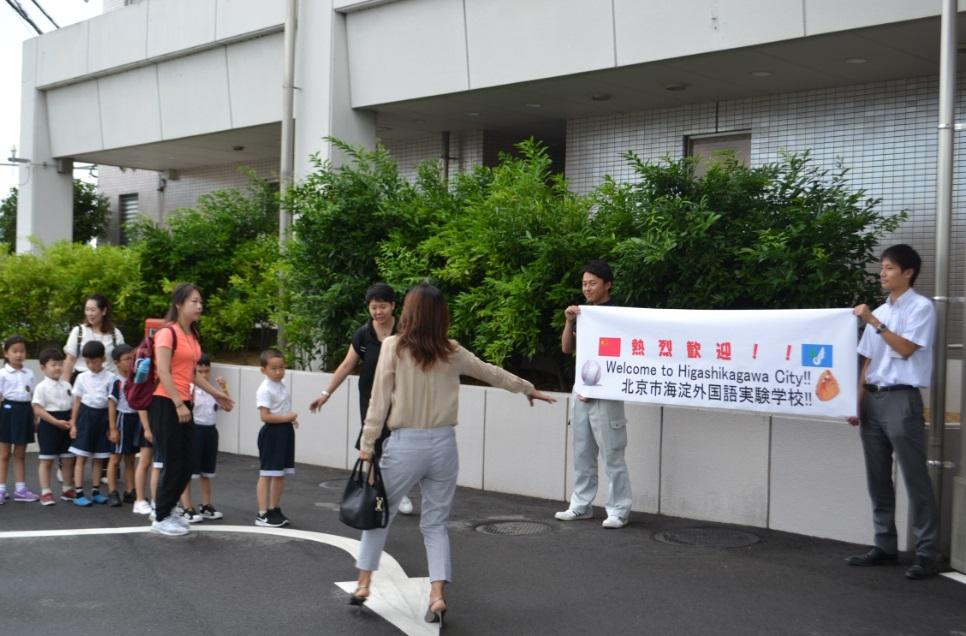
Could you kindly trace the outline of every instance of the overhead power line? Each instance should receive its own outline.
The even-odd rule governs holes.
[[[41,5],[38,0],[31,0],[32,2],[55,28],[59,29],[59,26],[53,19],[44,9]]]
[[[22,7],[17,0],[6,0],[7,4],[26,22],[39,34],[43,34],[43,32],[30,17]]]

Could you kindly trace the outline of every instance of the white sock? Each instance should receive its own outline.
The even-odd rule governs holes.
[[[25,482],[16,482],[15,489],[18,490],[25,490],[26,486]]]

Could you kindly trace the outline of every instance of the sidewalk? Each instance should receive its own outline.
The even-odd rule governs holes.
[[[455,580],[446,593],[450,608],[445,634],[849,634],[966,636],[966,586],[944,577],[918,582],[906,581],[902,566],[865,569],[845,566],[844,557],[866,547],[752,528],[743,528],[635,513],[627,529],[602,530],[600,510],[595,520],[561,523],[552,518],[562,503],[458,489],[450,526]],[[318,634],[403,634],[387,617],[393,613],[375,601],[362,610],[346,606],[347,595],[336,583],[353,581],[356,575],[348,550],[360,534],[338,523],[337,508],[345,472],[302,465],[288,483],[282,506],[297,532],[254,533],[256,457],[220,455],[214,500],[226,519],[199,524],[188,537],[169,538],[143,532],[148,520],[130,513],[130,507],[80,509],[63,502],[53,507],[10,502],[0,508],[0,567],[5,585],[0,600],[0,633],[5,636],[167,634],[259,635]],[[376,576],[388,595],[390,582],[426,591],[422,582],[409,583],[403,578],[427,576],[417,517],[398,517],[386,548],[406,574],[393,574],[389,558]],[[664,542],[662,532],[706,543],[757,543],[730,548]],[[10,531],[65,530],[64,536],[13,538]],[[421,620],[422,600],[406,619],[420,630],[405,633],[432,633]],[[28,485],[36,485],[36,455],[28,455]],[[480,530],[530,533],[522,536],[491,534]],[[105,530],[83,535],[72,530]]]

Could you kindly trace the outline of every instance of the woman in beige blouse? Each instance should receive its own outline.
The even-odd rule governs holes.
[[[427,622],[441,622],[447,609],[443,587],[452,579],[447,525],[458,474],[458,459],[454,430],[457,420],[460,375],[466,375],[512,392],[525,394],[531,405],[537,400],[553,403],[555,399],[535,389],[532,384],[498,367],[485,363],[447,337],[449,322],[448,308],[443,294],[431,285],[421,284],[408,291],[400,320],[398,335],[385,338],[377,367],[371,400],[365,421],[359,458],[371,460],[374,443],[386,422],[392,433],[384,445],[380,464],[386,487],[390,510],[390,526],[402,496],[419,482],[422,498],[420,527],[424,538],[431,582],[430,601],[426,616]],[[356,567],[360,570],[357,588],[349,602],[354,605],[362,605],[369,596],[372,573],[376,569],[388,535],[388,528],[364,531]]]

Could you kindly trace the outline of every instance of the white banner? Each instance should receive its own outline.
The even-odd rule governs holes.
[[[585,397],[693,407],[759,411],[804,416],[840,417],[855,416],[857,408],[857,324],[851,309],[753,310],[670,310],[584,305],[577,319],[576,377],[574,392]]]

